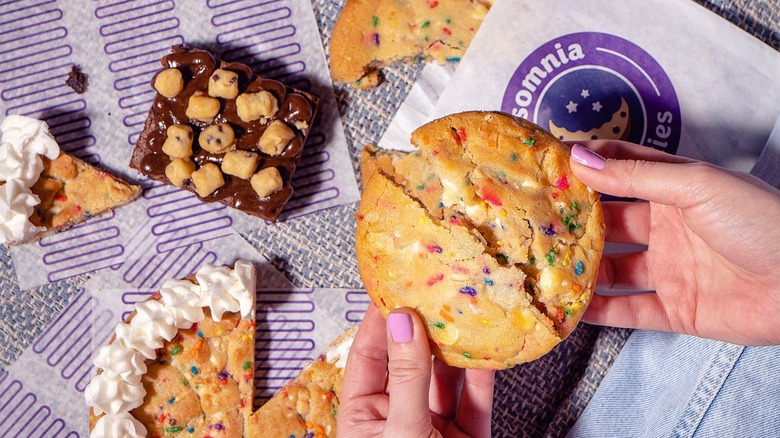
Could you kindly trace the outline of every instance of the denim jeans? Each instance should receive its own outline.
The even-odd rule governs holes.
[[[574,437],[780,437],[780,346],[764,347],[743,347],[723,342],[670,333],[636,330],[632,334],[583,413],[567,436]],[[768,142],[751,173],[780,189],[780,118],[778,120]]]

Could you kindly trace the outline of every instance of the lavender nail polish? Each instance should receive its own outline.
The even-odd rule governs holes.
[[[403,343],[411,341],[413,337],[412,322],[410,315],[403,313],[390,313],[387,318],[389,330],[393,341],[397,343]]]
[[[577,162],[588,167],[598,170],[602,170],[605,166],[606,160],[598,154],[578,144],[574,144],[571,150],[572,158]]]

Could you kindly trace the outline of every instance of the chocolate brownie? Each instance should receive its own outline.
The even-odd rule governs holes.
[[[164,68],[153,77],[152,86],[157,92],[143,130],[135,147],[130,166],[152,179],[174,185],[195,193],[206,202],[216,201],[269,221],[275,221],[293,191],[290,182],[316,115],[319,99],[311,94],[288,87],[278,81],[256,76],[249,67],[240,63],[221,61],[206,51],[177,46],[160,61]]]

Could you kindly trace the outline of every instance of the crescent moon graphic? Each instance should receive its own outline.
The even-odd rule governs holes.
[[[570,131],[562,127],[556,126],[552,120],[549,121],[549,129],[552,134],[561,140],[570,141],[580,141],[598,139],[604,139],[625,140],[628,136],[628,127],[630,124],[630,113],[628,105],[625,99],[621,97],[621,104],[619,108],[613,115],[611,119],[599,127],[586,131]]]

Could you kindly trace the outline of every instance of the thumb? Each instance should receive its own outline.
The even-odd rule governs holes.
[[[681,208],[699,203],[710,194],[709,187],[713,173],[719,172],[716,167],[703,162],[685,161],[672,162],[651,160],[653,156],[639,151],[630,151],[618,159],[606,159],[595,152],[578,144],[572,146],[570,163],[572,171],[584,184],[599,192],[619,197],[636,198],[667,205],[673,205]],[[639,149],[643,146],[632,145]]]
[[[389,412],[386,427],[386,436],[430,436],[433,429],[431,421],[429,402],[429,390],[432,367],[431,355],[424,326],[415,312],[410,309],[394,309],[387,317],[388,369],[388,380],[387,389],[389,396]]]

